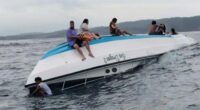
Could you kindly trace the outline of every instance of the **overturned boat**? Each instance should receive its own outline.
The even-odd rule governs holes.
[[[104,36],[100,39],[90,41],[91,49],[95,57],[94,58],[87,56],[88,52],[86,51],[85,47],[81,47],[87,59],[83,62],[77,51],[71,48],[67,43],[63,43],[48,51],[41,59],[37,64],[32,72],[28,78],[27,82],[25,86],[31,90],[35,83],[34,79],[37,77],[42,77],[43,81],[50,85],[55,85],[62,90],[81,85],[96,80],[96,79],[116,74],[123,73],[128,70],[136,67],[141,64],[144,60],[154,58],[159,56],[167,52],[187,46],[194,44],[195,42],[193,39],[180,34],[178,35],[145,35],[123,36]]]

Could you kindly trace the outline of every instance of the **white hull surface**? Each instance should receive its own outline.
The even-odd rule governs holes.
[[[137,35],[133,36],[106,36],[98,40],[94,40],[90,42],[92,51],[95,57],[95,58],[89,57],[85,47],[81,47],[87,59],[85,61],[81,61],[81,57],[79,55],[76,50],[72,49],[65,43],[59,45],[45,54],[42,59],[38,62],[36,66],[28,78],[27,82],[25,86],[29,88],[36,83],[34,81],[35,77],[40,77],[46,82],[51,85],[52,84],[62,83],[63,87],[61,88],[72,87],[75,85],[83,84],[93,79],[97,78],[125,72],[127,70],[136,67],[141,64],[144,59],[153,58],[165,53],[176,49],[194,44],[195,42],[194,40],[183,35],[176,35],[172,36],[168,35]]]

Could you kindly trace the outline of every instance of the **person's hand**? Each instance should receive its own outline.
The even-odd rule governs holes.
[[[83,34],[79,34],[77,35],[78,37],[77,38],[78,40],[82,40]]]

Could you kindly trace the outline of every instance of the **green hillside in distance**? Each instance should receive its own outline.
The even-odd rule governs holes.
[[[169,30],[173,27],[174,28],[179,32],[197,31],[200,31],[200,16],[196,16],[192,17],[176,17],[172,18],[156,19],[151,19],[134,21],[130,21],[118,23],[118,25],[122,30],[126,30],[134,34],[138,34],[139,33],[141,34],[146,33],[148,32],[148,28],[151,23],[152,20],[156,20],[158,25],[159,24],[162,23],[166,25],[167,27],[167,31],[171,31]],[[0,37],[0,40],[19,39],[26,39],[43,38],[53,38],[62,37],[66,37],[65,33],[65,29],[54,32],[48,33],[38,33],[24,34],[8,36],[4,36]],[[99,27],[91,28],[91,31],[97,33],[98,33],[101,35],[108,35],[109,33],[109,28],[104,26],[105,27]]]

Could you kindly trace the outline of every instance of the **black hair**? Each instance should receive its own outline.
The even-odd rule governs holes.
[[[70,23],[74,23],[73,19],[72,21],[71,19]]]
[[[165,24],[162,24],[163,31],[166,32],[166,28]]]
[[[112,21],[112,22],[116,23],[117,22],[117,18],[113,18]]]
[[[41,77],[37,77],[36,76],[35,81],[42,81],[42,78]]]
[[[177,33],[174,28],[171,28],[171,33],[173,34],[177,34]]]
[[[173,28],[170,29],[172,30],[170,31],[175,32],[175,29]]]
[[[74,26],[72,28],[71,25],[74,25],[74,22],[72,19],[70,22],[70,29],[74,29]]]
[[[164,26],[164,32],[166,32],[166,28],[167,29],[165,25]]]
[[[156,21],[154,19],[152,22],[152,25],[155,25],[156,23]]]
[[[83,24],[84,23],[88,24],[89,22],[90,21],[86,18],[83,20]]]

